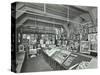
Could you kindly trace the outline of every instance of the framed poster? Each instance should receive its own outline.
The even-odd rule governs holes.
[[[92,33],[92,28],[90,26],[89,30],[89,33]]]
[[[89,33],[97,33],[97,26],[93,27],[95,26],[87,28],[89,29]]]
[[[86,33],[84,33],[80,35],[80,40],[84,41],[88,41],[88,34]]]
[[[97,52],[97,42],[93,41],[91,42],[90,43],[90,51],[93,52]]]
[[[97,33],[93,34],[88,34],[88,40],[91,41],[96,41],[97,43]]]
[[[81,27],[80,40],[84,41],[88,41],[88,26],[86,25],[82,25]]]
[[[89,54],[90,53],[89,50],[89,46],[90,46],[88,41],[81,41],[80,44],[80,53],[85,53]]]
[[[97,52],[97,34],[88,34],[88,39],[90,43],[90,51],[93,52]]]
[[[25,39],[27,38],[27,34],[23,34],[22,36],[24,40]]]

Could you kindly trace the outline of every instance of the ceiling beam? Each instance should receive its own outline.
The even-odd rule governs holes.
[[[78,22],[76,22],[72,20],[70,20],[67,18],[60,16],[49,13],[45,12],[47,13],[45,13],[42,11],[35,9],[33,11],[33,7],[32,9],[28,9],[23,11],[19,10],[16,10],[16,12],[19,11],[19,12],[23,12],[24,15],[24,13],[36,15],[39,16],[41,16],[49,18],[57,19],[62,21],[69,22],[67,21],[77,24],[81,24]],[[17,19],[17,18],[16,17],[16,19]]]
[[[44,20],[31,18],[29,17],[25,18],[21,21],[22,22],[16,25],[17,27],[17,28],[23,25],[26,25],[22,23],[26,22],[27,20],[31,20],[36,21],[34,20],[38,21],[48,23],[56,25],[62,25],[67,33],[68,33],[69,28],[68,30],[67,25],[67,24],[56,23],[54,22]]]
[[[42,14],[45,16],[49,16],[47,17],[51,16],[52,18],[56,18],[56,16],[58,20],[59,19],[61,18],[61,20],[68,21],[78,24],[79,24],[79,23],[72,21],[65,17],[60,16],[51,14],[47,12],[46,11],[46,5],[48,4],[43,4],[44,6],[44,10],[43,11],[35,9],[34,8],[29,6],[26,4],[21,4],[19,9],[16,10],[21,10],[22,7],[22,9],[25,8],[23,12],[27,12],[28,11],[37,13]],[[74,8],[79,11],[84,12],[89,12],[85,10],[80,8],[81,7],[73,6],[62,5],[61,7],[66,8],[66,11],[68,7]],[[56,10],[56,9],[55,8],[55,10]],[[45,12],[44,13],[44,11],[45,11]],[[17,18],[18,18],[18,17],[17,16]]]
[[[62,21],[75,23],[76,24],[81,24],[72,20],[69,20],[69,18],[60,16],[59,15],[55,15],[50,13],[39,10],[25,6],[23,7],[26,8],[22,10],[24,11],[20,10],[15,10],[17,11],[24,12],[23,15],[24,13],[31,14],[41,16],[49,18],[57,19]],[[25,19],[22,21],[23,22],[18,25],[17,26],[17,27],[21,25],[23,25],[24,22],[28,20],[29,19]],[[62,25],[64,26],[64,27],[67,32],[68,32],[67,25],[67,23]],[[48,23],[48,22],[47,20],[42,20],[38,19],[38,21],[40,21]],[[50,23],[55,23],[53,22],[49,22]],[[31,18],[31,19],[35,20],[32,18]],[[19,17],[20,17],[20,16],[19,15]],[[18,20],[18,17],[17,18]],[[58,23],[57,22],[57,24],[58,24]]]
[[[17,25],[18,28],[20,25],[24,25],[22,24],[24,23],[28,20],[36,21],[41,22],[52,24],[57,25],[64,25],[64,23],[60,23],[49,21],[41,19],[37,19],[32,17],[26,17],[20,21]]]
[[[69,21],[74,23],[79,24],[79,23],[73,21],[68,19],[68,18],[57,15],[56,15],[46,12],[32,8],[29,7],[25,5],[22,7],[26,8],[21,11],[21,9],[19,10],[15,10],[18,11],[30,14],[35,13],[38,13],[38,15],[46,16],[47,17],[54,18],[65,21]],[[30,12],[31,12],[32,13],[30,13]]]
[[[18,11],[30,14],[35,13],[37,13],[41,15],[42,16],[44,16],[54,18],[62,20],[67,21],[67,18],[65,17],[61,17],[63,16],[56,15],[46,12],[32,8],[28,7],[25,7],[25,9],[21,11],[22,10],[15,10]]]
[[[88,9],[86,8],[84,7],[86,6],[70,6],[70,8],[76,9],[76,10],[84,13],[88,13]]]
[[[26,5],[23,3],[17,2],[16,5],[16,10],[20,9]]]
[[[22,12],[18,11],[16,13],[16,20],[18,18],[26,12]]]

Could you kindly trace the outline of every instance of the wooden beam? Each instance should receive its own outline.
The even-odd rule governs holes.
[[[67,24],[56,23],[54,22],[44,20],[31,18],[29,17],[25,18],[21,21],[21,23],[16,25],[17,27],[17,28],[21,26],[22,25],[24,25],[22,24],[28,20],[34,20],[47,23],[53,24],[56,25],[54,24],[58,25],[62,25],[67,33],[69,32],[67,26]]]
[[[44,13],[46,13],[46,4],[44,2]]]
[[[62,21],[75,23],[76,24],[80,24],[80,23],[70,20],[66,17],[61,17],[63,16],[56,15],[46,12],[45,14],[44,11],[39,10],[25,6],[25,9],[23,11],[19,10],[15,10],[17,11],[24,12],[23,15],[24,13],[31,14],[41,16],[49,18],[57,19]],[[62,25],[64,26],[64,27],[67,32],[68,32],[67,25],[67,23]],[[46,22],[47,22],[49,21],[44,20],[46,21],[41,20],[41,21]],[[23,24],[24,23],[20,23],[19,26]],[[54,23],[52,22],[50,22],[50,23]],[[26,21],[25,18],[24,20]],[[27,20],[28,20],[28,19],[27,18]],[[40,21],[40,20],[39,19],[39,21]],[[24,21],[23,20],[23,22],[24,22]]]
[[[27,17],[23,19],[17,24],[17,27],[21,26],[19,25],[24,25],[22,24],[28,20],[31,20],[41,22],[52,24],[56,25],[54,24],[59,25],[63,25],[65,23],[60,23],[49,21],[41,19],[36,19],[32,17],[33,18],[29,17]]]
[[[47,10],[53,11],[60,14],[65,14],[63,15],[67,16],[67,11],[65,12],[59,11],[56,9],[51,8],[47,8]],[[67,10],[67,9],[66,8],[66,10]]]
[[[84,9],[84,6],[70,6],[70,8],[75,9],[79,12],[88,13],[88,11],[85,7]]]
[[[77,24],[81,24],[72,20],[70,20],[67,18],[56,15],[45,12],[47,13],[45,13],[42,11],[34,9],[33,11],[30,9],[22,11],[20,10],[15,10],[17,11],[24,12],[23,15],[24,13],[36,15],[39,16],[41,16],[49,18],[57,19],[62,21],[69,22],[67,21]],[[28,12],[28,10],[29,10],[29,11]]]
[[[17,2],[16,5],[16,10],[18,10],[24,7],[25,6],[24,3]]]
[[[23,12],[17,11],[16,14],[16,20],[18,18],[25,13],[25,11]]]

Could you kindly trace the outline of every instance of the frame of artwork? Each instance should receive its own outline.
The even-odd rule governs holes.
[[[90,46],[88,41],[81,41],[80,44],[80,53],[83,53],[90,54],[89,47],[90,49],[89,45]]]

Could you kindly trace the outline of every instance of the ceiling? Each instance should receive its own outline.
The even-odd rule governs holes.
[[[42,26],[57,27],[64,27],[66,31],[68,31],[67,24],[70,22],[77,24],[80,24],[80,22],[74,21],[74,19],[80,16],[82,17],[81,15],[85,14],[89,14],[89,10],[91,10],[90,7],[86,7],[82,8],[81,6],[73,6],[65,5],[51,4],[35,3],[29,3],[21,2],[17,2],[16,5],[16,25],[17,29],[19,27],[25,27],[23,28],[27,27],[25,28],[29,27],[32,28],[33,26],[33,29],[35,25],[36,27],[36,24],[39,26],[43,25]],[[90,18],[91,17],[87,18],[90,19]]]

